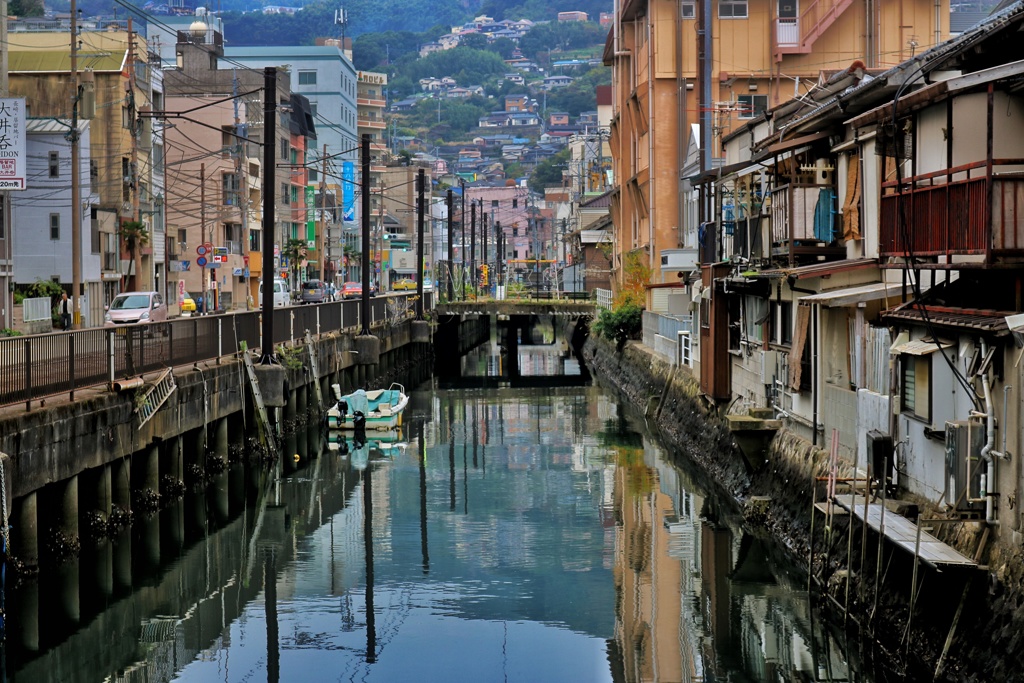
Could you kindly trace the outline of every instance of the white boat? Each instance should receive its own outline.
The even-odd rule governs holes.
[[[360,389],[350,394],[342,395],[340,385],[333,383],[332,388],[337,402],[326,412],[326,424],[328,429],[347,430],[355,430],[361,419],[365,420],[363,428],[369,430],[392,430],[401,426],[403,413],[409,399],[402,385],[394,382],[389,389],[366,391]]]

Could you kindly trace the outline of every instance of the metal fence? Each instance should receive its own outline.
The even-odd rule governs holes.
[[[691,349],[692,315],[671,316],[645,311],[642,314],[643,344],[652,349],[673,365],[681,363],[688,365],[692,362],[691,357]]]
[[[50,321],[52,318],[51,301],[49,297],[36,297],[23,299],[23,320],[26,322],[41,321]]]
[[[612,291],[607,289],[597,288],[595,290],[597,308],[611,309],[612,305],[613,297]]]
[[[253,311],[174,319],[164,322],[0,338],[0,406],[25,402],[28,410],[31,401],[68,392],[73,401],[76,390],[159,369],[235,355],[243,341],[251,348],[261,348],[261,311]],[[360,328],[360,300],[345,301],[274,309],[274,345],[280,345],[303,339],[307,330],[314,335]],[[396,323],[414,316],[414,294],[377,297],[371,300],[371,328],[386,322]],[[425,293],[424,307],[428,309],[434,306],[433,293]],[[385,318],[389,302],[399,313]]]

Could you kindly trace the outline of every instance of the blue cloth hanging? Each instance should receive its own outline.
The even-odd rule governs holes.
[[[836,196],[834,192],[831,188],[822,188],[819,192],[814,214],[814,229],[815,239],[829,243],[835,239],[834,232],[834,219],[835,213],[834,208]]]

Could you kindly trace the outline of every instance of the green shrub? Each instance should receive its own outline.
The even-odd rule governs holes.
[[[601,309],[593,328],[595,333],[609,340],[616,342],[617,348],[621,349],[628,340],[640,338],[642,330],[642,307],[633,302],[628,302],[611,309]]]
[[[8,337],[21,336],[22,333],[16,330],[9,328],[2,328],[0,331],[0,336]]]

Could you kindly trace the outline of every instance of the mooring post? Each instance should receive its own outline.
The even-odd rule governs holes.
[[[903,636],[903,640],[909,649],[909,633],[911,626],[917,595],[917,579],[919,560],[921,525],[922,518],[919,515],[916,521],[916,531],[914,557],[912,576],[912,582],[910,596],[909,610],[907,622]]]
[[[813,573],[814,542],[815,522],[815,516],[817,500],[817,494],[816,477],[812,471],[811,481],[812,483],[812,504],[810,525],[808,568],[807,592],[810,594],[812,585]]]
[[[883,474],[882,486],[882,501],[880,513],[880,518],[878,548],[876,556],[876,569],[873,605],[872,611],[867,622],[870,624],[877,609],[878,601],[879,583],[881,571],[885,536],[885,530],[886,492]]]
[[[860,559],[861,559],[859,577],[859,588],[858,592],[862,602],[864,598],[865,586],[864,580],[866,561],[866,548],[868,539],[869,517],[869,497],[871,485],[871,467],[868,463],[866,466],[866,478],[864,492],[864,512],[862,528],[862,547]],[[854,506],[851,501],[851,508]]]

